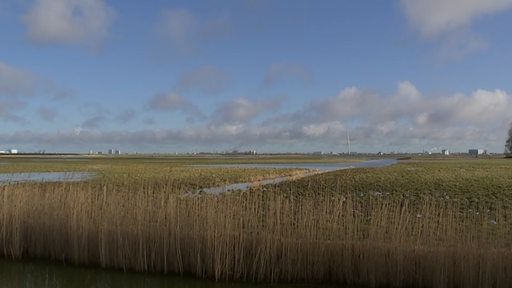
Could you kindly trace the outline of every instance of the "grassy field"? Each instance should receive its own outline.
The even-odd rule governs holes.
[[[348,169],[325,173],[272,185],[255,187],[249,190],[218,195],[185,196],[187,192],[202,188],[237,182],[252,181],[304,172],[293,169],[280,169],[186,166],[191,164],[329,161],[342,161],[338,157],[302,156],[259,157],[255,156],[233,157],[202,155],[198,156],[93,157],[38,159],[32,157],[0,158],[0,172],[41,171],[90,171],[98,173],[98,177],[90,181],[58,183],[25,183],[0,186],[0,254],[8,258],[42,258],[76,264],[91,265],[135,271],[184,274],[220,280],[236,280],[277,283],[282,282],[330,283],[370,287],[508,287],[512,280],[512,159],[455,157],[439,158],[420,156],[387,167]]]

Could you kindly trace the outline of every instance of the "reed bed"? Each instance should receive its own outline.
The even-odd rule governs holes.
[[[257,282],[330,283],[371,287],[508,287],[512,281],[512,210],[510,206],[510,190],[495,191],[496,187],[506,187],[511,175],[506,165],[499,169],[485,162],[474,164],[454,163],[412,163],[398,164],[390,167],[338,171],[273,185],[258,187],[243,192],[195,197],[183,196],[191,186],[187,180],[170,177],[114,177],[104,180],[73,183],[28,183],[0,186],[0,255],[11,258],[43,258],[68,263],[115,268],[130,271],[187,274],[219,280],[237,280]],[[460,166],[469,171],[468,181],[461,181]]]

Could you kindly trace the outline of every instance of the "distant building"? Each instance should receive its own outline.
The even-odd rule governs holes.
[[[483,149],[469,149],[468,152],[469,155],[474,155],[474,156],[478,155],[482,155],[487,154],[487,151]]]
[[[450,154],[448,149],[443,149],[441,152],[442,155],[449,155]]]

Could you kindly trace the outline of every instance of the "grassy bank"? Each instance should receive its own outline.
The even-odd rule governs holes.
[[[510,159],[466,159],[406,161],[388,167],[340,170],[270,186],[257,187],[245,192],[187,198],[184,193],[196,188],[280,174],[281,170],[188,167],[163,161],[126,159],[121,162],[91,162],[88,169],[102,169],[103,176],[93,181],[70,183],[27,183],[0,186],[0,252],[4,257],[15,258],[31,257],[52,259],[69,263],[142,271],[185,274],[222,280],[236,279],[244,281],[330,283],[384,287],[507,287],[512,280],[512,172]]]

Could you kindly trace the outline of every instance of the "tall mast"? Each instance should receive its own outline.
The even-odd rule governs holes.
[[[348,153],[350,156],[351,151],[350,140],[349,130],[347,128],[347,141]]]

